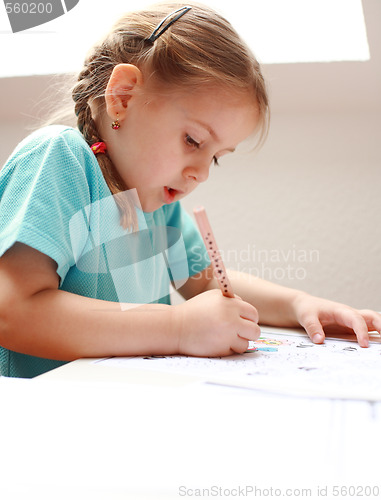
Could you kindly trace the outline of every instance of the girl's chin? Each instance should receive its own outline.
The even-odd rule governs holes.
[[[164,202],[157,201],[151,200],[146,201],[148,202],[141,201],[141,207],[143,211],[143,212],[148,213],[156,211],[164,205]]]

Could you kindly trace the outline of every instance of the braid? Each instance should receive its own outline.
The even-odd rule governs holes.
[[[92,116],[91,110],[89,104],[90,93],[88,89],[91,85],[90,77],[91,73],[87,65],[78,76],[78,82],[74,87],[72,91],[72,96],[75,103],[75,112],[77,116],[77,126],[89,146],[97,142],[101,142],[97,128]],[[110,190],[113,195],[125,192],[127,188],[114,166],[107,152],[97,154],[96,157],[102,173]],[[121,224],[125,229],[129,227],[137,230],[137,219],[134,205],[128,195],[123,196],[122,195],[114,197],[121,215]]]

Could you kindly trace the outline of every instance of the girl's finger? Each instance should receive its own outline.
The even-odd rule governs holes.
[[[231,350],[235,353],[239,353],[239,354],[243,353],[248,350],[249,345],[249,341],[247,339],[240,337],[239,333],[237,333],[237,337],[234,340],[231,346]]]
[[[302,327],[303,327],[311,340],[315,343],[320,344],[324,342],[325,336],[323,328],[319,320],[315,315],[310,315],[312,316],[308,316],[300,322]]]
[[[250,320],[245,319],[241,319],[241,326],[238,335],[242,338],[246,340],[250,340],[253,341],[257,340],[260,336],[261,332],[260,328],[257,323],[254,322]]]
[[[358,342],[361,347],[369,347],[369,338],[368,327],[367,323],[362,315],[358,311],[350,309],[344,308],[335,315],[337,323],[352,329],[356,335]]]
[[[368,331],[376,331],[380,333],[381,335],[381,314],[371,310],[365,310],[367,309],[363,310],[359,310],[359,312],[362,316],[366,323],[368,328]]]
[[[259,316],[258,312],[256,308],[250,304],[245,302],[242,302],[240,309],[240,317],[247,320],[257,323],[258,323],[259,317]]]

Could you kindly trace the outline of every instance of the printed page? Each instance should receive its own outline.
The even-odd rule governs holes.
[[[381,342],[371,342],[369,348],[361,348],[356,342],[339,339],[326,339],[325,343],[320,345],[313,344],[307,336],[296,333],[284,333],[265,331],[259,339],[251,344],[257,349],[253,352],[221,358],[201,358],[182,356],[153,356],[105,359],[98,362],[102,366],[116,366],[142,370],[164,371],[169,373],[191,375],[211,383],[250,388],[272,392],[311,397],[323,397],[345,399],[381,400]]]

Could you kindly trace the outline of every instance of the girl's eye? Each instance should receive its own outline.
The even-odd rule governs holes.
[[[195,140],[189,135],[187,133],[185,140],[186,144],[196,149],[197,149],[200,147],[200,143],[199,143]],[[218,160],[216,156],[215,157],[214,155],[213,160],[214,165],[219,166]]]
[[[185,140],[188,145],[193,147],[195,148],[199,148],[200,144],[190,136],[188,135],[187,134]]]

